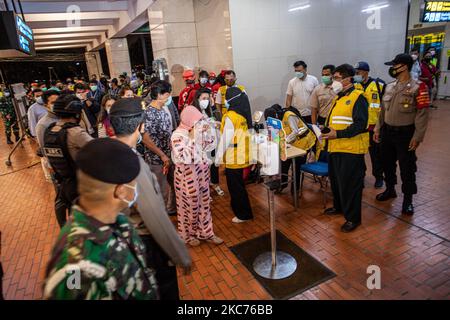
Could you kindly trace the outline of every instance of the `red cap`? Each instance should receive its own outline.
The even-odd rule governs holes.
[[[224,77],[226,72],[228,71],[226,70],[221,70],[220,76],[221,75],[223,77]]]
[[[195,74],[193,70],[188,69],[183,72],[183,75],[182,75],[185,80],[194,80],[195,78]]]
[[[214,72],[210,72],[209,75],[210,78],[216,78],[216,74]]]

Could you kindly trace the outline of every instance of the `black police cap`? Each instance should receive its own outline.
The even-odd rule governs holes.
[[[389,65],[390,66],[398,64],[404,64],[410,66],[412,66],[414,62],[412,58],[409,54],[401,53],[403,54],[398,54],[393,60],[386,62],[385,61],[385,65]]]
[[[135,152],[128,146],[118,140],[111,138],[99,138],[91,141],[82,148],[77,155],[76,162],[78,169],[93,178],[106,183],[115,184],[124,184],[133,181],[138,175],[140,171],[140,164],[139,159]]]
[[[145,104],[142,99],[138,98],[121,98],[115,102],[112,106],[110,111],[109,116],[124,117],[132,117],[142,115],[145,109]]]

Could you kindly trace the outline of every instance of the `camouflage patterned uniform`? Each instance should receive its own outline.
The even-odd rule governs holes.
[[[1,97],[0,98],[0,107],[1,119],[2,117],[4,123],[6,136],[7,140],[10,140],[12,131],[13,131],[17,141],[19,137],[19,128],[16,115],[13,104],[11,98]]]
[[[117,300],[126,299],[158,299],[157,287],[153,271],[146,266],[146,261],[144,257],[145,248],[138,235],[124,214],[119,214],[114,225],[104,224],[83,213],[78,206],[73,206],[72,211],[72,217],[62,229],[57,242],[53,250],[51,259],[47,267],[46,280],[44,287],[44,299],[86,299],[90,300],[111,299]],[[74,279],[78,269],[81,276],[78,288]]]

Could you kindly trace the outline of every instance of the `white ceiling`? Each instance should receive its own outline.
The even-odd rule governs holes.
[[[117,1],[111,0],[96,1],[84,0],[21,0],[22,6],[26,22],[33,30],[35,38],[35,44],[36,50],[40,50],[60,48],[84,48],[88,51],[100,48],[108,38],[117,37],[123,37],[132,32],[148,21],[147,8],[156,0],[121,0]]]

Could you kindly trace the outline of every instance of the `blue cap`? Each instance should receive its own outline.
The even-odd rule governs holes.
[[[368,63],[363,61],[359,61],[361,62],[356,63],[354,67],[355,69],[360,70],[366,71],[370,71],[370,68]]]

